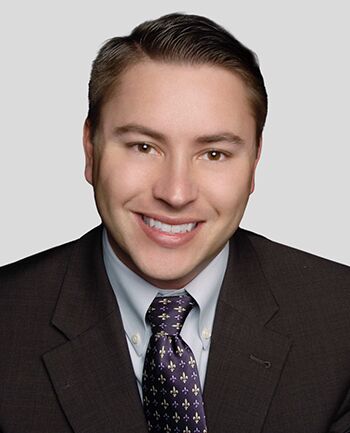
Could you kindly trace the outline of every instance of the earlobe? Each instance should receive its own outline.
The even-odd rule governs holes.
[[[84,170],[86,180],[92,185],[93,185],[93,166],[94,152],[93,145],[91,137],[91,131],[90,124],[88,119],[85,120],[83,131],[83,142],[85,157],[85,172]]]
[[[255,174],[257,166],[261,156],[262,146],[262,137],[260,137],[259,143],[257,149],[256,157],[254,163],[252,175],[251,185],[250,190],[250,194],[252,194],[254,192],[255,188]]]

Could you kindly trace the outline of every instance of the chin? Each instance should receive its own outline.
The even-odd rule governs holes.
[[[176,289],[181,288],[187,284],[193,279],[196,274],[192,269],[192,271],[185,269],[179,270],[176,266],[168,267],[168,269],[163,269],[160,267],[154,270],[153,266],[148,266],[142,265],[138,268],[139,270],[139,275],[156,287],[168,289]]]

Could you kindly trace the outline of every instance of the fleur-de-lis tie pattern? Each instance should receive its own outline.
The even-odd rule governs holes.
[[[194,356],[191,350],[179,334],[186,318],[195,303],[190,294],[170,297],[158,297],[154,299],[146,315],[146,320],[151,324],[152,332],[145,359],[142,388],[143,390],[144,410],[150,433],[207,433],[203,401],[197,366]]]

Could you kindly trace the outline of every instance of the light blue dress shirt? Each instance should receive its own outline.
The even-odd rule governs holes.
[[[132,363],[141,397],[142,397],[142,377],[144,360],[151,333],[150,325],[145,322],[145,315],[155,296],[168,296],[181,294],[186,291],[194,298],[197,304],[190,312],[181,331],[181,336],[191,349],[194,354],[197,363],[201,385],[203,390],[205,378],[209,352],[212,329],[217,301],[227,264],[229,249],[228,243],[214,259],[187,285],[183,288],[178,290],[166,290],[157,288],[146,281],[123,264],[114,252],[109,242],[105,228],[103,234],[103,257],[108,277],[115,294],[120,311]]]

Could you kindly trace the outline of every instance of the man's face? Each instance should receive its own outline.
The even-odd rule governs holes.
[[[113,95],[103,107],[96,142],[92,145],[88,123],[85,127],[84,142],[86,158],[86,178],[94,187],[97,206],[115,252],[126,265],[151,283],[162,288],[181,288],[193,279],[223,247],[239,225],[250,194],[254,187],[254,173],[258,159],[255,137],[255,123],[247,98],[245,86],[239,77],[222,68],[209,65],[194,66],[170,64],[150,61],[134,65],[122,77]]]

